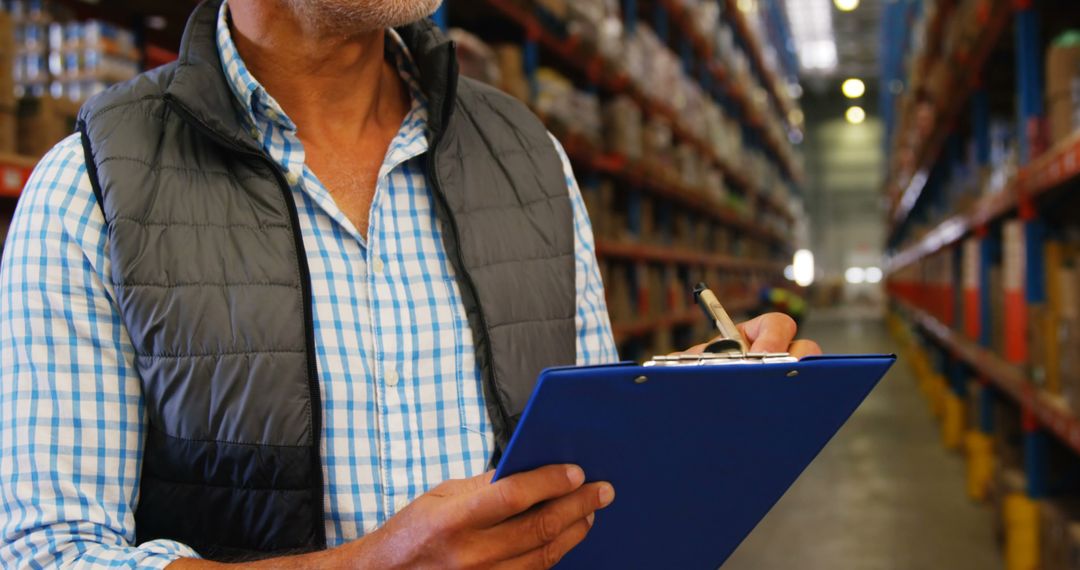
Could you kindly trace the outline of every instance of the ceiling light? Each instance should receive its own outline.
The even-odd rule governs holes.
[[[834,0],[835,6],[841,11],[845,12],[849,12],[854,10],[858,8],[860,1],[858,0]]]
[[[863,123],[866,118],[866,114],[863,108],[858,106],[852,106],[847,111],[845,115],[847,121],[852,124],[857,125]]]
[[[146,16],[145,24],[147,28],[160,31],[167,29],[168,22],[166,18],[160,15]]]
[[[805,72],[820,74],[828,74],[836,68],[838,61],[837,50],[832,19],[833,10],[829,0],[786,0],[785,6],[801,68]]]
[[[852,78],[844,81],[842,85],[842,92],[847,98],[854,99],[861,97],[865,94],[866,90],[865,84],[861,79]]]
[[[860,267],[850,267],[845,272],[845,280],[850,284],[861,284],[865,282],[866,278],[866,274],[864,269]]]
[[[794,255],[792,269],[793,267],[793,276],[794,280],[799,286],[806,287],[812,284],[815,276],[814,257],[811,251],[804,249],[797,251]]]
[[[883,273],[881,269],[877,267],[868,267],[865,271],[866,280],[868,283],[875,284],[880,282],[883,277]]]

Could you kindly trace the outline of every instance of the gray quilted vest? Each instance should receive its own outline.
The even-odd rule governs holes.
[[[107,223],[116,301],[133,345],[149,420],[136,518],[137,542],[169,537],[190,545],[207,558],[223,560],[252,559],[325,547],[323,483],[320,454],[321,409],[308,268],[294,200],[281,172],[242,125],[213,39],[220,0],[199,5],[187,24],[178,62],[142,75],[89,101],[79,119],[90,178]],[[426,156],[426,170],[475,341],[487,405],[499,449],[505,447],[542,368],[575,362],[575,287],[571,207],[559,158],[542,124],[511,97],[458,76],[453,47],[428,20],[398,30],[417,62],[429,101],[432,150]]]

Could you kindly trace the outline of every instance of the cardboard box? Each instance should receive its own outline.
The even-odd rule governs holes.
[[[1051,143],[1055,144],[1068,137],[1077,127],[1076,120],[1077,100],[1074,86],[1080,77],[1080,44],[1071,43],[1065,44],[1054,43],[1048,48],[1046,64],[1046,84],[1047,114],[1050,130]]]
[[[1076,268],[1068,266],[1063,268],[1059,274],[1061,301],[1058,328],[1060,393],[1074,414],[1080,417],[1080,293],[1076,289],[1080,284]]]
[[[1080,551],[1077,547],[1080,542],[1080,498],[1055,498],[1042,501],[1040,508],[1040,570],[1074,570],[1080,567],[1075,564],[1080,561],[1077,555]]]
[[[619,95],[603,106],[604,134],[604,147],[607,152],[624,156],[631,160],[639,160],[643,153],[643,121],[641,109],[632,99],[625,95]]]
[[[17,134],[17,126],[18,122],[14,110],[0,110],[0,153],[18,153]]]
[[[501,76],[501,87],[504,91],[525,102],[530,101],[530,87],[524,69],[523,53],[519,46],[511,44],[500,44],[493,47]]]
[[[36,157],[40,157],[65,137],[75,132],[75,125],[80,105],[67,100],[47,98],[24,98],[18,102],[17,149],[20,154]]]
[[[629,269],[632,269],[627,264],[619,262],[612,262],[607,265],[609,269],[604,279],[608,307],[612,323],[625,323],[633,319],[635,314]]]
[[[14,64],[17,55],[14,37],[14,23],[11,14],[0,12],[0,111],[14,112],[16,100],[15,95],[15,87]]]
[[[1033,376],[1040,371],[1043,381],[1042,385],[1050,394],[1061,395],[1061,380],[1060,367],[1062,292],[1061,283],[1064,266],[1064,248],[1062,243],[1050,240],[1044,244],[1045,302],[1042,314],[1035,313],[1033,337],[1038,343],[1033,342],[1032,362]]]

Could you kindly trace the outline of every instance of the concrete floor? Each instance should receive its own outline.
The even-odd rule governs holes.
[[[788,492],[721,569],[879,570],[907,569],[994,570],[1002,567],[1002,555],[993,540],[989,508],[966,499],[964,461],[941,446],[938,428],[916,386],[910,369],[901,360]],[[818,341],[827,352],[844,353],[896,352],[883,323],[874,312],[849,311],[845,313],[819,314],[805,325],[805,335]]]

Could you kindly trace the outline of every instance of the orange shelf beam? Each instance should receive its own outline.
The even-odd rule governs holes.
[[[782,272],[787,263],[706,254],[679,248],[604,240],[596,240],[596,254],[602,257],[654,263],[701,266],[736,271],[772,271],[778,273]]]
[[[18,198],[21,194],[23,188],[28,180],[33,169],[39,160],[31,157],[7,153],[0,153],[0,198]]]

